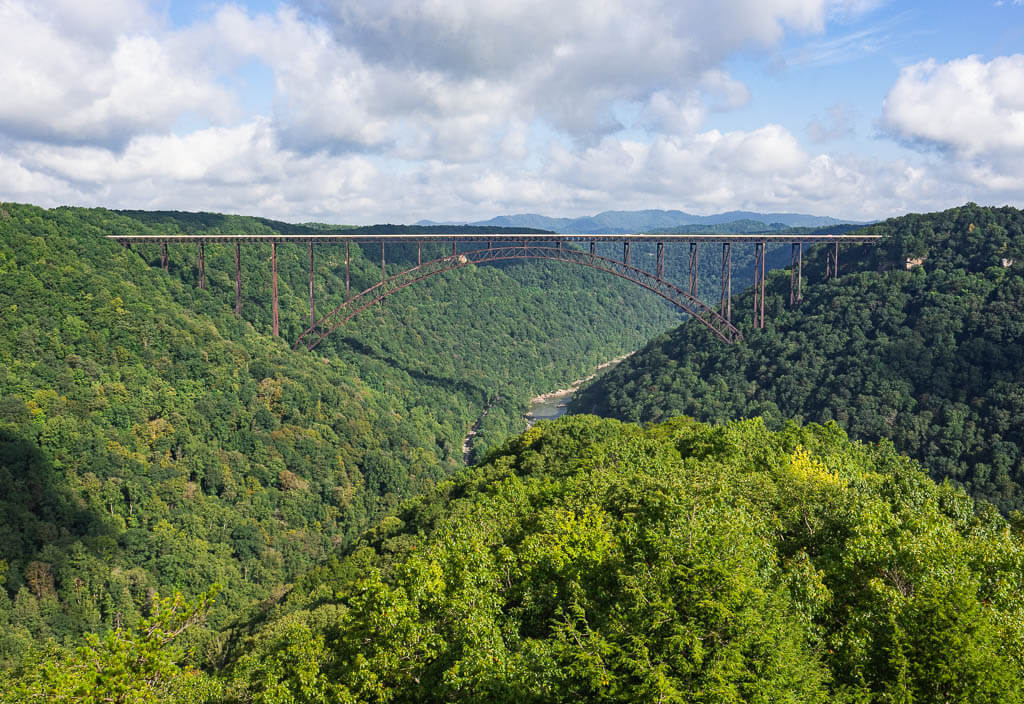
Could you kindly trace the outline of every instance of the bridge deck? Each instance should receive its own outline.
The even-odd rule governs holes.
[[[458,241],[473,242],[543,242],[562,241],[585,242],[593,241],[634,242],[720,242],[751,243],[772,242],[787,243],[794,242],[817,243],[825,242],[844,243],[875,242],[882,238],[878,235],[856,234],[724,234],[693,233],[679,234],[545,234],[532,233],[472,234],[461,233],[396,234],[331,234],[230,234],[180,235],[109,235],[105,237],[122,243],[141,242],[195,242],[199,241],[216,242],[261,241],[308,243],[353,243]]]

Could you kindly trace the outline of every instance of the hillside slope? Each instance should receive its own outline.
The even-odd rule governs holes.
[[[789,419],[823,422],[834,419],[856,439],[891,438],[897,449],[921,460],[937,479],[949,477],[1005,511],[1024,508],[1024,295],[1024,212],[1011,208],[983,208],[970,204],[944,212],[895,218],[866,229],[887,238],[883,245],[844,250],[842,277],[823,282],[824,261],[820,250],[807,256],[805,302],[796,310],[788,310],[789,274],[777,271],[769,280],[767,328],[749,330],[750,293],[739,296],[733,308],[747,325],[742,344],[723,346],[697,326],[686,324],[659,338],[575,397],[573,409],[631,420],[656,420],[680,413],[710,421],[761,415],[776,428]]]
[[[604,359],[630,349],[672,315],[662,306],[641,300],[607,278],[580,280],[572,268],[532,269],[518,280],[500,269],[461,270],[390,300],[312,354],[288,347],[308,312],[302,247],[280,247],[283,340],[270,337],[268,247],[243,247],[244,316],[233,316],[233,254],[227,245],[207,246],[208,291],[195,287],[195,247],[172,246],[170,274],[159,269],[156,245],[129,251],[103,238],[108,234],[154,234],[205,228],[226,232],[272,232],[284,223],[209,214],[161,214],[155,218],[73,208],[44,209],[0,203],[0,509],[0,665],[16,662],[29,643],[52,637],[73,642],[83,630],[135,623],[151,606],[153,590],[199,595],[215,582],[225,587],[210,620],[207,647],[217,650],[216,626],[349,543],[375,517],[407,495],[421,491],[462,464],[461,439],[490,397],[502,393],[514,410],[535,390],[562,384]],[[345,296],[338,251],[318,258],[318,284],[325,306]],[[356,286],[378,275],[378,266],[354,248]],[[513,424],[513,411],[493,412],[492,438]]]
[[[916,464],[884,446],[850,443],[834,424],[769,432],[759,420],[714,427],[680,419],[647,428],[578,415],[539,425],[401,511],[372,532],[346,557],[309,575],[279,604],[261,614],[223,675],[230,701],[478,702],[625,701],[708,702],[1020,702],[1024,686],[1023,544],[990,506],[976,507],[960,490],[932,483]]]

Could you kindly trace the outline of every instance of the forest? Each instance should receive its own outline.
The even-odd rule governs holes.
[[[840,254],[841,277],[825,281],[823,249],[806,254],[804,300],[796,309],[790,309],[788,273],[776,272],[768,278],[766,329],[751,330],[752,293],[739,295],[733,307],[746,337],[732,348],[719,345],[698,325],[684,325],[658,338],[576,397],[574,409],[635,421],[657,421],[680,413],[715,423],[735,418],[762,417],[774,428],[788,422],[836,422],[855,438],[871,441],[890,438],[898,450],[919,459],[937,481],[948,478],[1007,513],[1024,509],[1024,232],[1024,213],[1014,208],[989,208],[970,204],[943,212],[895,218],[866,228],[865,232],[884,236],[882,245],[851,247]]]
[[[220,630],[239,610],[268,596],[354,540],[372,521],[462,465],[462,438],[489,401],[502,397],[479,434],[478,452],[524,426],[520,415],[528,397],[579,376],[678,320],[670,310],[636,296],[625,283],[553,264],[460,270],[393,297],[311,354],[289,349],[308,312],[305,247],[280,245],[282,339],[270,337],[269,245],[243,246],[243,312],[234,317],[233,247],[206,246],[207,291],[196,287],[195,246],[170,245],[170,272],[160,270],[158,245],[126,250],[104,235],[191,232],[272,232],[286,224],[213,214],[128,213],[70,208],[46,209],[6,203],[0,207],[0,483],[0,669],[16,665],[31,646],[42,642],[77,643],[85,632],[137,624],[151,610],[155,594],[179,591],[192,600],[217,583],[223,588],[206,619],[204,649],[223,649]],[[344,298],[344,248],[318,256],[316,273],[324,306]],[[352,247],[354,287],[379,278],[379,264]]]
[[[190,667],[180,643],[216,594],[191,603],[165,598],[137,628],[91,639],[74,653],[36,652],[11,673],[3,691],[14,700],[76,701],[70,691],[100,699],[125,690],[138,694],[138,701],[306,702],[595,701],[727,702],[1020,702],[1024,688],[1024,544],[990,504],[973,502],[960,488],[932,482],[916,462],[898,454],[890,443],[852,443],[835,423],[770,430],[759,419],[711,426],[683,418],[646,427],[576,415],[539,425],[490,452],[483,462],[433,486],[363,535],[351,549],[304,575],[288,591],[234,624],[225,656],[217,666]]]
[[[279,244],[281,338],[270,335],[269,244],[243,244],[243,315],[234,316],[233,246],[206,245],[206,290],[197,288],[195,245],[173,244],[166,273],[156,244],[120,247],[107,234],[325,232],[330,227],[215,214],[37,207],[3,202],[0,207],[0,624],[0,701],[225,702],[229,703],[479,701],[848,702],[1015,702],[1024,700],[1024,596],[1021,322],[1024,213],[969,204],[946,212],[897,218],[867,228],[885,237],[879,246],[843,249],[840,277],[825,280],[823,252],[807,253],[804,301],[788,309],[788,271],[770,275],[766,329],[750,329],[748,293],[733,303],[745,340],[729,347],[625,281],[555,262],[468,267],[419,283],[367,311],[310,353],[290,346],[308,322],[306,246]],[[574,415],[521,432],[526,398],[586,375],[599,362],[642,348],[580,395],[576,409],[619,418]],[[317,308],[323,313],[345,299],[344,245],[316,251]],[[359,291],[380,278],[380,252],[352,247],[352,288]],[[715,251],[701,271],[701,294],[717,304]],[[416,261],[414,245],[387,248],[389,273]],[[461,439],[489,405],[469,462],[463,462]],[[686,252],[667,260],[668,279],[686,282]],[[751,253],[736,250],[738,289]],[[788,265],[788,246],[771,253],[770,262]]]

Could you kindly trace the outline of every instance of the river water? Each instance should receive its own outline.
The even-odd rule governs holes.
[[[528,428],[532,426],[537,420],[550,420],[564,415],[567,411],[568,402],[572,399],[575,390],[567,390],[553,396],[549,396],[534,403],[531,403],[525,416]]]
[[[584,384],[595,378],[600,372],[616,365],[632,354],[630,353],[601,364],[596,367],[594,373],[583,379],[576,380],[567,388],[539,396],[531,400],[528,410],[524,417],[527,422],[527,428],[532,427],[537,420],[551,420],[566,414],[568,405],[576,391]]]

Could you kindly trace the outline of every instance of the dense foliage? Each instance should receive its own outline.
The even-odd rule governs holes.
[[[234,317],[233,250],[228,244],[206,246],[207,291],[195,287],[195,245],[171,245],[170,274],[160,271],[157,244],[124,249],[103,235],[296,230],[283,223],[204,213],[126,213],[68,208],[50,210],[5,203],[0,208],[0,497],[0,668],[16,664],[33,642],[76,643],[83,630],[132,629],[152,609],[154,591],[197,597],[215,583],[224,586],[206,621],[189,631],[203,661],[216,662],[226,646],[218,629],[234,615],[351,542],[371,519],[462,465],[462,438],[487,403],[500,394],[505,404],[490,412],[481,447],[521,425],[520,410],[529,396],[583,375],[593,364],[633,348],[671,315],[609,277],[583,278],[567,266],[464,269],[397,295],[311,354],[289,349],[307,314],[305,247],[280,245],[282,340],[270,337],[268,245],[243,245],[243,317]],[[328,306],[344,298],[343,248],[317,255],[318,294]],[[379,277],[379,265],[352,248],[354,286]]]
[[[834,419],[854,437],[872,440],[890,437],[899,450],[921,460],[936,478],[949,477],[1006,511],[1024,508],[1024,245],[1024,212],[1011,208],[984,208],[971,204],[945,212],[896,218],[866,229],[887,238],[881,246],[842,250],[842,277],[824,282],[824,252],[811,253],[807,258],[805,300],[796,310],[788,310],[789,275],[780,271],[769,279],[767,324],[764,330],[749,330],[751,295],[740,296],[732,310],[748,323],[742,344],[723,346],[698,326],[687,324],[657,339],[577,397],[575,409],[632,420],[656,420],[680,413],[711,421],[760,415],[777,428],[788,419],[823,422]]]
[[[490,454],[486,463],[437,486],[371,532],[347,556],[311,573],[280,603],[264,610],[235,648],[230,664],[220,675],[231,702],[614,701],[711,702],[1020,702],[1024,688],[1024,545],[996,511],[975,505],[961,490],[932,483],[915,463],[897,454],[890,445],[852,444],[835,424],[770,431],[758,420],[713,427],[682,419],[644,428],[584,415],[539,425]]]

